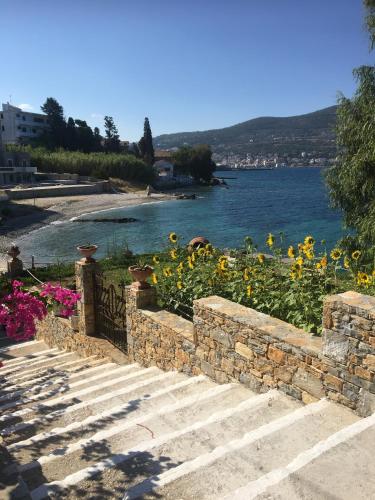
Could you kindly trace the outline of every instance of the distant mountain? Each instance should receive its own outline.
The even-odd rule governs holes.
[[[225,128],[205,131],[187,132],[160,135],[154,138],[155,147],[164,149],[181,146],[185,144],[192,145],[204,143],[210,145],[215,153],[224,155],[229,153],[240,154],[250,153],[255,154],[277,153],[283,155],[297,155],[304,151],[309,153],[334,155],[336,149],[335,140],[335,130],[337,106],[333,106],[303,115],[287,117],[260,117]]]

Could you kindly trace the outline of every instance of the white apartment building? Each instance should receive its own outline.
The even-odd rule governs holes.
[[[49,127],[46,115],[37,113],[26,112],[19,108],[8,103],[3,104],[0,113],[0,132],[3,144],[21,144],[29,142],[29,140],[36,137]]]

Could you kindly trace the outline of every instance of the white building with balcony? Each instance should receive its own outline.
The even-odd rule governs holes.
[[[46,115],[37,113],[26,112],[19,108],[8,103],[3,104],[0,113],[0,134],[4,145],[9,144],[23,144],[27,143],[32,139],[37,137],[45,130],[49,127]]]

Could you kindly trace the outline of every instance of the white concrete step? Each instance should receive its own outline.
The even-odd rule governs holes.
[[[259,395],[238,384],[217,385],[204,376],[188,377],[182,373],[164,372],[154,367],[144,368],[137,365],[118,366],[103,360],[98,365],[86,367],[80,372],[70,372],[65,375],[61,365],[50,386],[45,375],[40,376],[32,388],[29,378],[25,386],[19,386],[17,395],[8,392],[0,396],[2,434],[14,464],[3,471],[9,476],[18,474],[33,500],[47,498],[70,499],[87,498],[133,499],[138,498],[203,499],[292,498],[375,498],[373,449],[370,439],[375,437],[375,416],[362,420],[349,410],[325,400],[305,406],[280,392],[274,391]],[[354,444],[356,469],[361,476],[361,467],[368,475],[358,492],[348,478],[353,469],[348,446]],[[337,486],[331,476],[325,479],[326,471],[339,474],[348,489]],[[30,364],[37,357],[26,354]],[[340,468],[339,463],[345,464],[345,474]],[[371,465],[363,469],[364,460]],[[361,445],[367,451],[361,454]]]

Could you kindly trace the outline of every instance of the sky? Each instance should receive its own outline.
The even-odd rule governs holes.
[[[138,140],[142,134],[144,117],[148,115],[154,136],[164,133],[220,128],[260,116],[286,116],[302,114],[335,104],[338,90],[350,97],[356,89],[351,70],[362,64],[374,64],[364,26],[364,11],[360,0],[0,0],[1,51],[0,80],[0,100],[38,112],[46,97],[55,97],[64,108],[65,115],[85,120],[92,126],[98,126],[103,133],[103,115],[112,115],[123,140]]]

